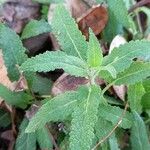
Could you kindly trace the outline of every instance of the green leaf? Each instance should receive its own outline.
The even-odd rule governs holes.
[[[24,71],[30,71],[37,72],[35,71],[41,72],[45,72],[52,71],[56,69],[63,69],[63,70],[71,75],[77,76],[81,76],[83,77],[87,76],[86,68],[86,64],[81,60],[78,58],[73,56],[69,56],[64,53],[65,52],[60,51],[50,52],[48,51],[43,54],[41,54],[35,57],[29,59],[24,63],[22,64],[21,69]]]
[[[10,90],[1,84],[0,85],[0,97],[5,100],[5,102],[11,105],[22,108],[26,108],[27,106],[30,102],[31,99],[32,101],[32,97],[24,92],[23,91],[19,92],[14,92]]]
[[[52,99],[49,99],[49,101],[43,105],[35,115],[31,121],[30,122],[26,130],[26,132],[34,132],[36,129],[43,128],[43,127],[47,122],[52,121],[57,121],[66,119],[73,111],[74,107],[75,107],[78,100],[80,100],[81,96],[76,92],[72,91],[73,92],[67,92],[63,94],[61,94],[57,96]],[[85,90],[81,90],[83,91],[82,96],[85,97],[83,96],[87,94],[87,91]]]
[[[150,109],[150,79],[149,78],[145,80],[144,79],[143,84],[144,88],[146,93],[143,95],[141,102],[143,108],[146,109]]]
[[[92,31],[93,30],[90,30],[90,34],[88,46],[87,57],[87,61],[89,65],[89,66],[93,67],[97,67],[101,65],[102,63],[103,56],[102,51],[100,47],[100,44],[96,37]]]
[[[99,141],[100,141],[107,136],[108,136],[108,135],[112,130],[114,127],[112,123],[108,121],[101,117],[100,116],[98,113],[98,120],[95,127],[95,133],[98,140]],[[110,136],[108,140],[109,142],[109,144],[110,150],[119,150],[117,140],[115,136],[115,134],[114,134]],[[106,144],[107,141],[106,141],[103,143],[101,144]],[[106,149],[108,150],[108,148]]]
[[[98,120],[95,126],[95,133],[98,140],[99,141],[100,141],[110,133],[113,128],[113,127],[112,123],[106,120],[100,116],[100,112],[98,115]]]
[[[42,7],[40,11],[41,13],[41,19],[48,20],[48,18],[49,6],[47,5],[42,5]]]
[[[131,131],[131,145],[133,150],[148,150],[150,149],[150,145],[146,129],[145,125],[142,119],[138,114],[138,113],[134,111],[133,114],[134,119],[133,124]]]
[[[150,92],[150,78],[149,78],[145,80],[144,79],[143,84],[144,88],[146,92]]]
[[[146,109],[150,109],[150,79],[149,78],[145,80],[144,79],[143,84],[144,88],[146,93],[143,95],[141,102],[143,108]]]
[[[130,26],[128,18],[128,11],[123,0],[107,0],[107,2],[109,6],[109,8],[114,15],[118,23],[121,23],[123,26],[129,28],[127,27],[131,27]],[[119,10],[120,13],[118,13]]]
[[[135,3],[135,1],[127,0],[123,0],[126,6],[126,7],[128,11]]]
[[[134,111],[132,110],[139,112],[141,112],[142,107],[141,104],[141,99],[144,94],[145,94],[145,90],[141,82],[133,85],[130,85],[128,88],[128,99],[130,106],[131,110]]]
[[[111,54],[110,54],[103,59],[103,64],[102,64],[104,67],[111,66],[115,68],[117,75],[120,71],[121,72],[130,66],[133,61],[131,61],[135,58],[139,58],[145,60],[150,60],[149,55],[150,57],[150,42],[145,40],[140,40],[142,41],[136,40],[138,41],[132,41],[123,45],[122,45],[118,48],[114,48]],[[105,71],[100,72],[100,74],[102,77],[107,78],[109,76],[111,76]]]
[[[143,108],[146,109],[150,109],[150,92],[147,92],[142,98],[141,103]]]
[[[11,118],[9,113],[4,111],[5,110],[0,109],[0,127],[4,127],[4,128],[8,126],[11,122]]]
[[[100,88],[97,86],[93,85],[93,86],[89,88],[89,92],[84,100],[84,98],[81,99],[79,104],[74,109],[74,111],[72,115],[72,123],[70,137],[70,150],[90,150],[90,148],[91,148],[94,136],[94,128],[97,121],[97,116],[98,108],[100,101],[99,99],[100,95]]]
[[[0,0],[0,6],[7,1],[8,0]]]
[[[117,73],[114,67],[110,64],[110,65],[105,66],[102,71],[104,71],[106,72],[101,72],[100,75],[101,73],[102,77],[107,78],[108,75],[108,78],[110,74],[111,76],[111,77],[115,79],[117,75]],[[107,74],[108,71],[109,74]],[[103,74],[103,73],[104,73],[104,77]]]
[[[108,121],[112,122],[113,125],[116,125],[118,122],[123,113],[124,110],[118,107],[109,105],[100,105],[98,114],[100,114],[98,115],[104,119],[108,120]],[[132,117],[130,113],[128,112],[126,112],[126,114],[123,118],[121,123],[120,126],[121,127],[125,129],[130,128],[132,125]]]
[[[66,136],[60,144],[59,146],[60,150],[68,150],[69,148],[69,136]]]
[[[114,37],[117,35],[122,33],[123,31],[123,27],[129,28],[130,27],[129,16],[128,18],[128,13],[127,9],[123,0],[107,0],[108,7],[108,11],[109,19],[108,23],[103,33],[104,37],[105,40],[110,42],[113,38]]]
[[[15,149],[18,150],[36,150],[36,137],[35,133],[25,133],[25,129],[27,126],[29,122],[28,119],[25,118],[22,122],[19,129],[19,134],[17,138],[16,143]]]
[[[97,150],[109,150],[109,143],[107,142],[103,143],[102,142],[100,149]]]
[[[110,150],[120,150],[117,139],[115,135],[115,133],[113,133],[111,137],[109,139],[109,144]]]
[[[77,24],[76,24],[74,19],[70,16],[68,11],[67,11],[63,5],[58,5],[55,10],[54,13],[54,15],[52,21],[52,28],[55,34],[56,35],[59,42],[63,51],[64,51],[69,55],[71,55],[79,57],[81,59],[86,60],[87,46],[87,44],[84,37],[82,35],[78,28]]]
[[[52,150],[53,149],[53,145],[51,139],[51,137],[50,137],[48,129],[45,127],[43,127],[43,128],[36,131],[36,135],[37,141],[40,147],[40,148],[44,150],[44,149],[47,150],[45,149],[49,150]]]
[[[21,41],[19,37],[14,31],[7,27],[2,24],[0,24],[0,47],[2,50],[3,55],[5,64],[7,68],[9,78],[13,81],[19,79],[19,73],[18,69],[16,65],[20,66],[27,58],[26,54],[25,53],[26,49],[23,46]]]
[[[36,36],[43,33],[51,32],[51,27],[46,21],[42,20],[39,21],[35,20],[31,20],[25,27],[23,30],[22,36],[21,37],[23,40],[26,39]]]
[[[149,63],[138,62],[134,62],[130,67],[123,72],[119,74],[118,74],[117,78],[112,82],[116,85],[127,84],[134,84],[141,81],[146,78],[150,76],[150,63],[148,62]]]
[[[124,106],[123,101],[121,101],[118,99],[114,97],[106,95],[104,95],[104,99],[107,100],[108,103],[112,105],[123,106],[123,104]]]
[[[32,86],[32,90],[36,93],[40,94],[41,95],[48,95],[50,92],[52,85],[52,81],[50,79],[43,77],[39,75],[35,75]]]

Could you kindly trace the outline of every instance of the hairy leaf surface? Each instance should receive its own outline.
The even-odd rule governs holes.
[[[72,124],[70,136],[70,149],[73,150],[90,150],[94,136],[94,128],[97,121],[97,116],[98,108],[100,101],[100,89],[99,87],[94,85],[95,86],[93,86],[89,88],[89,92],[84,100],[84,97],[81,99],[79,104],[74,109],[74,111],[72,117]]]
[[[41,72],[45,72],[52,71],[56,69],[63,69],[63,70],[71,75],[80,76],[85,77],[83,76],[87,76],[86,70],[86,65],[82,60],[77,57],[71,56],[66,55],[64,52],[60,51],[52,52],[48,52],[48,51],[43,54],[41,54],[35,57],[29,59],[24,63],[22,64],[21,69],[25,71],[32,71],[37,72],[35,71]]]
[[[115,133],[113,133],[111,137],[109,139],[109,144],[110,150],[120,150],[117,139]]]
[[[98,115],[98,120],[95,126],[95,132],[96,136],[100,142],[105,136],[106,136],[110,133],[113,128],[113,126],[111,122],[109,121],[108,121],[100,116],[100,112]]]
[[[22,108],[26,108],[27,106],[30,102],[31,99],[32,101],[32,97],[24,92],[14,92],[10,90],[1,84],[0,85],[0,97],[5,100],[5,102],[11,105]]]
[[[116,125],[118,122],[123,113],[124,110],[118,107],[109,105],[105,106],[107,105],[100,105],[98,113],[99,117],[100,116],[104,119],[108,120],[108,121],[112,122],[113,125]],[[125,113],[127,114],[123,117],[122,124],[121,122],[120,127],[124,128],[125,129],[130,128],[132,124],[132,117],[130,113],[128,112]]]
[[[146,92],[150,92],[150,78],[149,78],[145,80],[144,79],[143,84],[144,88]]]
[[[31,20],[25,27],[22,34],[21,38],[24,39],[30,38],[38,35],[44,33],[50,32],[51,31],[51,27],[47,22],[43,20],[39,21],[35,20]]]
[[[34,77],[32,85],[32,89],[35,93],[39,93],[41,95],[48,95],[50,92],[50,90],[52,86],[52,81],[49,79],[45,77],[41,77],[40,75],[34,75]]]
[[[114,127],[114,125],[110,122],[106,120],[103,118],[98,114],[98,120],[95,127],[95,134],[98,140],[98,142],[102,140],[111,132]],[[102,143],[102,144],[106,144],[107,141],[108,141],[109,142],[109,146],[111,150],[118,150],[119,148],[118,149],[118,144],[117,140],[115,136],[115,133],[109,137],[108,140]],[[102,145],[101,146],[102,148]]]
[[[26,54],[25,53],[26,49],[24,48],[20,39],[19,38],[19,37],[14,31],[7,27],[2,24],[0,24],[0,47],[2,50],[3,55],[5,64],[7,68],[9,78],[13,81],[19,79],[19,72],[17,66],[17,65],[20,66],[27,58]]]
[[[43,127],[43,128],[36,131],[36,135],[37,141],[41,149],[46,149],[44,150],[48,149],[46,150],[52,150],[53,148],[52,140],[51,139],[49,134],[49,130],[45,127]]]
[[[61,94],[57,96],[52,99],[46,99],[49,101],[43,105],[35,115],[33,118],[30,122],[26,130],[26,132],[34,132],[36,129],[43,128],[43,127],[47,122],[52,121],[57,121],[66,119],[73,111],[75,106],[76,106],[77,102],[77,101],[81,99],[81,96],[86,97],[84,96],[88,94],[87,93],[86,89],[83,88],[81,91],[82,91],[82,95],[81,95],[76,92],[67,92],[63,94]]]
[[[144,94],[145,94],[145,90],[141,82],[133,85],[129,85],[128,90],[128,100],[130,104],[130,107],[132,111],[135,110],[133,111],[141,112],[142,107],[141,103],[141,99]]]
[[[29,122],[28,119],[25,118],[22,122],[19,129],[19,134],[17,138],[16,143],[15,149],[18,150],[36,150],[36,134],[34,133],[25,133],[25,129],[27,126]]]
[[[150,107],[150,92],[149,92],[145,93],[145,94],[142,98],[141,102],[142,106],[144,109],[148,109],[149,111]]]
[[[150,42],[145,40],[140,40],[142,41],[136,40],[138,41],[132,41],[123,45],[119,46],[121,47],[115,48],[113,49],[112,53],[105,57],[104,57],[102,65],[106,67],[110,66],[111,68],[113,67],[118,75],[119,72],[121,72],[130,66],[133,61],[131,61],[135,58],[139,58],[145,60],[150,61],[150,59],[148,59],[150,55]],[[106,78],[111,75],[108,75],[108,72],[103,71],[99,74],[103,77]]]
[[[150,65],[149,61],[148,63],[138,62],[133,63],[128,69],[127,69],[123,72],[119,74],[118,73],[117,79],[113,81],[115,85],[128,84],[134,84],[141,81],[146,78],[150,76]]]
[[[58,5],[55,10],[54,13],[54,15],[52,21],[52,28],[54,32],[58,39],[62,49],[64,51],[69,55],[77,56],[78,57],[84,60],[86,60],[87,43],[86,43],[85,39],[82,35],[78,28],[77,24],[76,24],[74,19],[70,16],[68,11],[62,5]]]
[[[88,65],[92,67],[97,67],[101,65],[103,57],[101,47],[100,49],[100,44],[96,37],[92,31],[91,29],[90,32],[90,36],[88,45],[87,58]]]
[[[127,9],[123,0],[107,0],[109,16],[109,21],[103,33],[105,40],[109,41],[110,42],[113,38],[115,36],[118,34],[122,33],[123,29],[123,27],[129,28],[130,27],[129,16],[128,18],[128,13]]]
[[[103,118],[98,114],[98,120],[95,127],[95,134],[98,140],[98,142],[100,141],[107,136],[108,136],[108,135],[112,130],[114,127],[114,125],[110,122],[108,121]],[[115,132],[113,135],[112,134],[108,140],[110,149],[113,150],[119,150],[117,140],[115,136]],[[105,142],[103,143],[101,144],[103,144],[107,143]]]
[[[142,119],[136,111],[134,111],[133,114],[134,119],[133,124],[131,131],[131,143],[132,149],[137,150],[148,150],[150,149],[150,145],[146,129],[145,125]]]

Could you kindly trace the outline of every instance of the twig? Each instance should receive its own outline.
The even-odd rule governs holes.
[[[16,126],[15,122],[16,116],[16,112],[15,108],[12,107],[12,112],[10,113],[12,125],[12,131],[15,138],[16,138],[17,134]]]
[[[108,135],[106,135],[103,139],[98,142],[94,148],[91,149],[94,150],[98,147],[98,146],[109,138],[114,132],[122,122],[123,118],[125,115],[128,107],[128,103],[126,103],[125,108],[117,123]]]
[[[133,12],[136,8],[140,7],[149,3],[150,3],[150,0],[140,0],[142,1],[138,2],[134,5],[128,10],[129,13]]]

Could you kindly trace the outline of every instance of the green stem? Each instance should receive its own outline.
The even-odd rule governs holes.
[[[113,82],[109,84],[102,90],[102,95],[104,95],[104,94],[110,87],[114,85],[115,82]]]

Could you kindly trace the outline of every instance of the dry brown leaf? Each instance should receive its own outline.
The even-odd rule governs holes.
[[[1,12],[0,17],[4,17],[6,24],[12,28],[12,29],[18,33],[20,33],[22,30],[24,26],[29,20],[34,19],[38,19],[40,15],[40,6],[39,4],[34,2],[31,0],[7,0],[7,2],[2,6],[4,7],[0,10]]]
[[[13,91],[21,91],[28,88],[27,85],[27,83],[24,77],[22,76],[20,76],[20,79],[16,82],[11,82],[8,77],[7,74],[7,69],[4,63],[2,52],[0,49],[0,84],[2,84],[8,88]],[[0,98],[0,104],[1,104],[3,100]]]
[[[13,86],[7,75],[7,70],[4,63],[1,49],[0,51],[0,84],[2,84],[7,87],[11,89],[12,89]],[[0,97],[0,105],[2,103],[2,99]]]
[[[12,130],[7,130],[1,134],[1,138],[5,139],[9,141],[12,141],[14,139]]]
[[[110,46],[109,53],[110,54],[113,50],[115,47],[119,47],[121,45],[125,44],[126,42],[125,38],[119,35],[117,35],[113,40]],[[118,86],[113,86],[113,88],[118,97],[122,100],[126,99],[125,98],[126,92],[126,86],[125,85],[122,85]]]
[[[107,10],[104,6],[98,5],[96,6],[94,6],[85,13],[79,18],[78,17],[77,21],[79,28],[86,37],[87,39],[88,37],[88,32],[89,28],[91,28],[95,34],[96,35],[100,34],[105,27],[108,21],[108,14]]]
[[[79,0],[66,0],[67,5],[69,8],[71,12],[73,18],[77,19],[78,18],[83,14],[87,12],[86,11],[90,8],[89,4],[84,2],[85,1]]]
[[[71,76],[65,73],[59,77],[55,82],[52,88],[52,95],[56,96],[57,95],[65,92],[71,90],[75,90],[81,85],[87,84],[88,80],[82,77],[77,77]]]
[[[29,53],[30,56],[34,56],[36,54],[40,52],[44,49],[45,43],[48,41],[49,37],[49,33],[43,33],[45,34],[41,34],[24,40],[23,41],[24,48],[25,47],[28,49]]]
[[[60,46],[57,39],[56,38],[53,33],[50,33],[49,35],[52,45],[52,49],[55,50],[59,50],[60,48]]]
[[[22,91],[28,89],[28,86],[27,81],[23,75],[21,75],[19,79],[14,85],[14,87],[13,91],[17,91],[15,92]]]
[[[96,4],[95,0],[90,0],[92,1],[86,0],[66,0],[72,15],[72,17],[76,19],[78,24],[79,28],[86,37],[88,38],[88,29],[90,28],[94,31],[95,35],[97,35],[103,30],[107,23],[108,19],[108,15],[106,7],[99,5],[94,5]]]
[[[12,85],[12,84],[7,75],[7,70],[4,63],[2,53],[0,49],[0,83],[8,87],[11,87]]]
[[[32,104],[30,108],[26,111],[26,115],[25,113],[26,118],[30,120],[37,112],[39,109],[41,105],[42,104],[38,103],[36,104]]]

